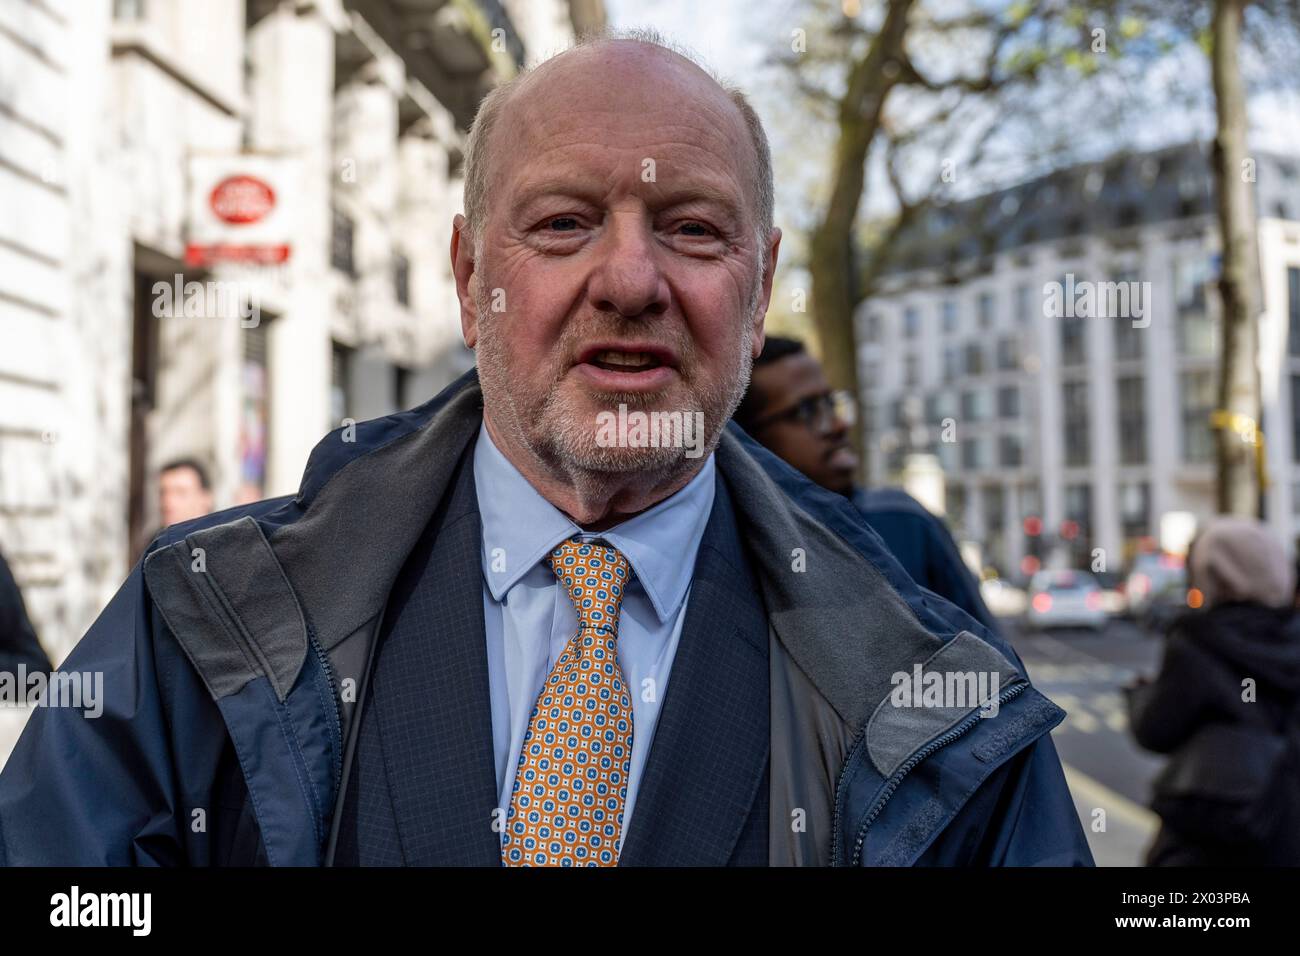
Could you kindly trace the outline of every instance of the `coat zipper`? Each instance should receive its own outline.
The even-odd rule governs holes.
[[[334,788],[336,795],[341,781],[343,754],[342,727],[339,706],[338,686],[331,663],[316,636],[313,628],[309,625],[308,630],[309,641],[322,666],[330,688],[331,708],[338,759],[334,767]]]
[[[867,728],[870,722],[869,718],[859,731],[850,746],[839,776],[834,793],[835,809],[832,822],[832,865],[836,865],[834,861],[837,857],[840,843],[839,837],[841,814],[838,804],[839,796],[843,791],[845,779],[858,751],[865,741]]]
[[[858,866],[867,830],[881,812],[906,775],[918,764],[936,751],[946,746],[962,736],[983,718],[977,708],[957,725],[934,740],[908,758],[891,776],[884,786],[878,799],[866,816],[857,834],[850,866]],[[1027,680],[1014,685],[1001,693],[998,698],[999,708],[1022,692],[1030,686]],[[839,814],[837,813],[833,831],[833,852],[838,853]],[[846,761],[845,772],[853,754],[851,749],[850,760]],[[841,782],[844,776],[842,771]]]

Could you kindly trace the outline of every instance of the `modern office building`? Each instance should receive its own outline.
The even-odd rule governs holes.
[[[1208,146],[1198,144],[1069,168],[1005,190],[931,211],[902,236],[878,291],[857,311],[862,389],[868,424],[870,480],[886,484],[896,477],[906,449],[922,443],[938,454],[946,475],[947,516],[962,539],[980,543],[984,561],[1006,574],[1034,565],[1027,555],[1057,564],[1120,570],[1139,548],[1158,546],[1164,516],[1205,518],[1214,511],[1214,447],[1209,418],[1215,406],[1220,333],[1217,290],[1218,240]],[[1265,517],[1292,547],[1300,530],[1300,489],[1292,481],[1293,462],[1300,458],[1300,159],[1256,155],[1243,175],[1254,176],[1262,290],[1259,354],[1267,476]],[[919,425],[919,440],[907,441],[908,422]]]

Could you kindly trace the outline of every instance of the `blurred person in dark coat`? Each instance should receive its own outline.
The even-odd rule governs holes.
[[[20,663],[30,671],[47,671],[51,669],[51,664],[37,637],[27,613],[21,592],[4,558],[0,554],[0,671],[14,672]]]
[[[832,390],[820,362],[796,339],[769,335],[753,367],[749,390],[733,417],[746,432],[790,465],[825,488],[849,498],[912,579],[921,586],[941,596],[993,631],[997,624],[980,596],[977,581],[965,564],[946,525],[901,488],[862,488],[853,482],[858,459],[849,442],[849,425],[845,396]]]
[[[1260,521],[1228,516],[1214,518],[1194,542],[1189,557],[1189,585],[1201,594],[1203,609],[1182,615],[1170,627],[1161,669],[1154,681],[1142,679],[1128,690],[1130,723],[1137,741],[1148,750],[1173,755],[1154,785],[1153,807],[1162,817],[1162,828],[1148,854],[1147,865],[1300,865],[1300,635],[1292,605],[1296,573],[1275,536]]]

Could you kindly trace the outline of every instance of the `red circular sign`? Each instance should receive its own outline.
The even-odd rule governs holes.
[[[238,225],[254,223],[264,218],[275,206],[275,194],[271,187],[260,179],[246,175],[235,175],[222,180],[211,192],[209,202],[214,213],[225,222]]]

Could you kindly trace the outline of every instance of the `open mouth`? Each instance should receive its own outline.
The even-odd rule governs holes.
[[[593,355],[587,360],[590,365],[609,371],[631,373],[645,372],[659,367],[663,364],[658,357],[648,352],[628,352],[609,350],[603,350]]]

